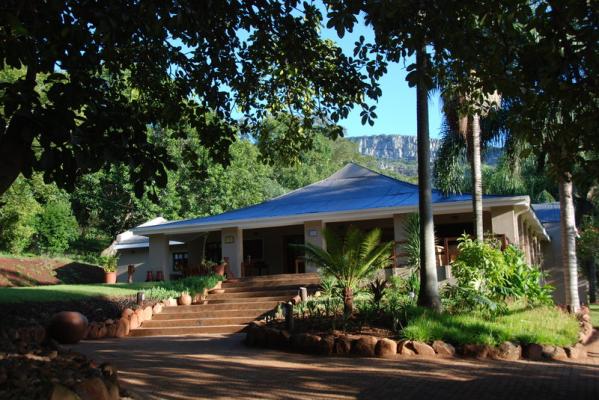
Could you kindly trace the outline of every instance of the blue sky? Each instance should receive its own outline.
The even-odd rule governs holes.
[[[416,90],[409,87],[405,79],[406,73],[403,63],[391,65],[387,73],[381,80],[382,95],[378,101],[376,112],[378,117],[375,121],[374,126],[362,125],[360,119],[360,109],[356,108],[350,114],[348,118],[339,123],[346,128],[346,136],[355,136],[385,134],[393,134],[416,135]],[[373,36],[372,30],[361,23],[350,35],[346,34],[341,40],[334,30],[328,29],[323,30],[323,37],[333,40],[349,55],[353,54],[354,44],[361,35],[365,36],[367,41],[372,40]],[[438,137],[442,121],[441,106],[438,93],[431,93],[429,100],[429,124],[431,137]]]

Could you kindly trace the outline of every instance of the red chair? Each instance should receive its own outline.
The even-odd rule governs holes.
[[[164,276],[162,271],[156,271],[156,281],[164,281]]]
[[[147,271],[146,278],[146,282],[150,282],[154,280],[153,277],[153,275],[152,271]]]

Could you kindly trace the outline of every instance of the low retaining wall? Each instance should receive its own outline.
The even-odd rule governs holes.
[[[584,345],[593,333],[588,308],[583,307],[578,317],[581,328],[577,345],[564,347],[536,344],[522,344],[510,342],[505,342],[496,347],[487,345],[469,344],[457,346],[439,340],[429,343],[406,340],[397,341],[387,338],[380,338],[368,335],[354,335],[337,332],[328,334],[298,333],[293,333],[270,326],[264,321],[253,321],[248,328],[245,341],[247,345],[252,346],[328,356],[329,355],[392,358],[404,356],[443,357],[453,357],[458,355],[483,359],[487,358],[512,361],[522,359],[541,361],[576,359],[586,356]]]

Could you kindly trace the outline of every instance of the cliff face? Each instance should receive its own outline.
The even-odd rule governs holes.
[[[349,137],[347,139],[358,144],[360,154],[372,156],[380,160],[412,162],[417,161],[417,143],[416,136],[400,135],[378,135],[374,136]],[[439,139],[430,138],[431,150],[431,159],[435,159],[440,143]]]

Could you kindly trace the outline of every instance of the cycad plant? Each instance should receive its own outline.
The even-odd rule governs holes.
[[[390,262],[393,242],[381,243],[382,232],[378,228],[366,233],[354,227],[350,227],[344,238],[340,238],[336,233],[328,229],[323,230],[323,235],[326,241],[326,250],[309,243],[302,246],[305,250],[307,260],[313,263],[320,269],[320,273],[326,277],[331,276],[335,278],[342,290],[345,318],[353,315],[353,290],[361,280],[371,277],[379,270]]]

